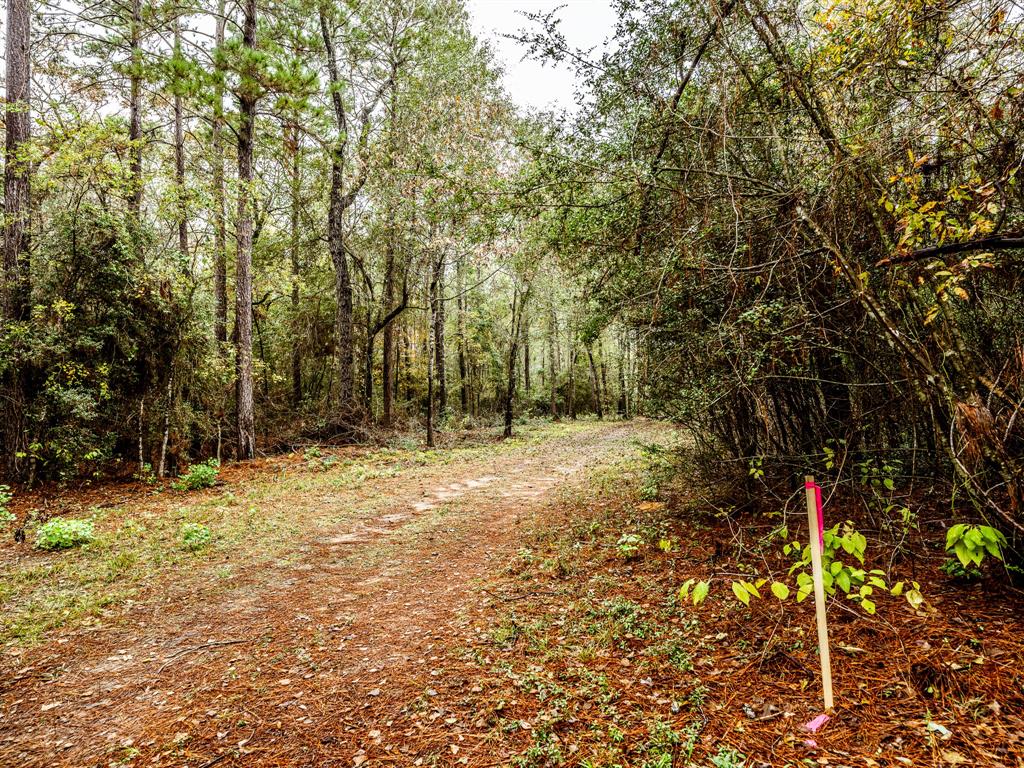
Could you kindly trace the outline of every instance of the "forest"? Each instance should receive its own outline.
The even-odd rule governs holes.
[[[1024,166],[1024,6],[1017,0],[595,0],[616,18],[601,47],[581,47],[557,3],[522,2],[517,27],[499,30],[523,57],[574,76],[575,100],[543,110],[520,105],[504,86],[511,62],[472,23],[484,0],[6,0],[4,31],[3,273],[0,282],[0,671],[0,765],[458,765],[703,766],[1024,764]],[[838,701],[823,732],[799,724],[821,710],[828,636],[814,633],[815,600],[819,633],[828,606]],[[802,508],[809,488],[818,488],[819,547]]]

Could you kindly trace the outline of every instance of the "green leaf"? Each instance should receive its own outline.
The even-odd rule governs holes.
[[[691,578],[685,581],[683,585],[679,588],[678,596],[680,600],[687,600],[689,597],[689,593],[692,586],[695,580]]]
[[[745,605],[749,605],[750,594],[743,585],[743,583],[738,581],[733,581],[731,586],[734,594],[739,601]]]
[[[899,580],[891,589],[891,594],[898,597],[902,594],[904,586],[904,582]]]
[[[917,609],[924,603],[924,598],[920,591],[916,588],[909,590],[905,593],[905,598],[912,608]]]
[[[860,603],[863,609],[870,615],[874,615],[876,611],[876,606],[874,602],[866,598],[862,599]]]
[[[845,593],[849,593],[852,585],[849,573],[846,571],[841,571],[836,577],[836,583],[841,590]]]
[[[789,587],[785,584],[781,582],[774,582],[771,586],[771,591],[774,596],[781,601],[783,601],[787,599],[790,593]]]
[[[757,586],[749,582],[743,581],[742,586],[752,595],[758,598],[762,598],[758,590]],[[764,584],[764,580],[761,580],[760,584]]]
[[[693,595],[692,599],[695,606],[700,605],[708,595],[710,586],[709,581],[701,581],[696,584],[693,591]]]

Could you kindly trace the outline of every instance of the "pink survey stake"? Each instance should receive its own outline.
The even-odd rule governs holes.
[[[823,517],[821,489],[816,483],[806,482],[805,488],[814,490],[816,506],[820,549],[822,552],[824,548],[823,537],[824,528]]]

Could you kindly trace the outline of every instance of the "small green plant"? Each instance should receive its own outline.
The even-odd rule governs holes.
[[[716,755],[711,757],[711,763],[714,768],[745,768],[746,764],[746,756],[736,751],[722,746]]]
[[[95,539],[94,524],[91,519],[55,518],[46,522],[37,529],[35,544],[37,548],[49,550],[67,549],[89,543]]]
[[[11,513],[7,506],[13,498],[10,487],[6,485],[0,485],[0,529],[5,528],[16,520],[15,514]]]
[[[204,462],[191,465],[188,472],[171,485],[176,490],[181,491],[196,490],[211,487],[215,484],[220,465],[218,459],[212,458]]]
[[[210,530],[207,526],[200,523],[190,522],[186,522],[181,526],[180,535],[182,546],[194,552],[201,550],[209,544],[212,538],[212,534]]]
[[[1003,561],[1002,548],[1006,546],[1007,540],[1003,534],[990,526],[980,525],[957,524],[948,529],[945,550],[954,554],[965,570],[971,565],[980,566],[988,555],[998,560]]]
[[[643,541],[640,535],[624,533],[620,537],[615,547],[617,555],[626,560],[632,559],[638,555]]]
[[[763,457],[757,457],[750,458],[748,465],[748,475],[755,480],[763,480],[765,473],[763,469]]]
[[[134,473],[133,478],[149,485],[157,484],[158,480],[151,464],[147,462],[142,464],[138,471]]]
[[[965,567],[956,558],[950,558],[943,563],[940,567],[940,571],[951,578],[964,581],[975,581],[982,578],[983,574],[979,569],[971,565]]]

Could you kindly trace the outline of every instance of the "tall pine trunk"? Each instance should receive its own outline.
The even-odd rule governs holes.
[[[173,103],[174,117],[174,137],[175,183],[176,188],[178,249],[180,254],[182,272],[190,273],[187,226],[187,212],[185,178],[184,130],[183,119],[183,102],[180,82],[175,82]],[[181,41],[180,20],[175,17],[173,30],[174,38],[174,54],[176,58],[181,58]]]
[[[129,139],[131,147],[130,152],[129,168],[131,179],[129,206],[136,224],[141,223],[141,210],[143,194],[142,167],[143,152],[142,129],[142,52],[141,47],[142,25],[142,0],[132,0],[129,39],[131,66],[129,77]]]
[[[465,272],[464,257],[460,256],[458,260],[456,269],[457,279],[457,325],[458,347],[458,360],[461,414],[467,415],[469,403],[468,393],[466,339],[466,319],[467,299],[465,295]]]
[[[31,214],[30,186],[31,168],[27,152],[31,129],[30,112],[30,68],[31,6],[29,0],[8,0],[6,20],[6,79],[4,201],[5,212],[3,273],[0,277],[0,327],[10,320],[24,319],[28,313],[31,291],[29,253]],[[0,413],[3,456],[14,475],[17,468],[17,454],[25,449],[27,441],[24,426],[24,379],[19,370],[12,370],[5,375],[0,394]]]
[[[236,395],[238,452],[240,458],[253,458],[255,454],[255,435],[252,368],[252,327],[253,317],[252,294],[252,264],[253,222],[251,208],[251,188],[253,177],[253,146],[258,84],[251,73],[243,73],[239,90],[238,169],[239,191],[237,222],[236,283]],[[255,50],[256,34],[256,0],[245,0],[243,26],[243,46],[250,51]]]
[[[444,418],[448,407],[448,398],[446,368],[445,307],[444,297],[445,287],[444,277],[445,267],[444,253],[442,250],[434,263],[434,273],[432,285],[434,309],[433,318],[434,353],[437,384],[438,404],[437,412],[440,418]]]
[[[286,127],[285,141],[291,158],[290,178],[291,198],[289,249],[290,253],[291,279],[292,338],[291,345],[291,401],[293,408],[298,408],[302,400],[302,360],[301,329],[299,320],[301,263],[300,258],[300,233],[299,224],[301,201],[300,134],[297,122],[291,120]]]
[[[214,280],[215,308],[214,335],[220,351],[226,354],[227,330],[227,275],[225,181],[225,156],[223,138],[223,102],[224,92],[223,81],[224,73],[222,68],[218,67],[215,84],[212,136],[213,156]],[[226,11],[226,0],[219,0],[216,23],[215,42],[217,49],[223,48],[225,39]]]
[[[588,345],[587,354],[589,363],[590,377],[592,390],[595,403],[595,409],[598,420],[603,419],[603,411],[600,381],[594,359],[592,348]]]

